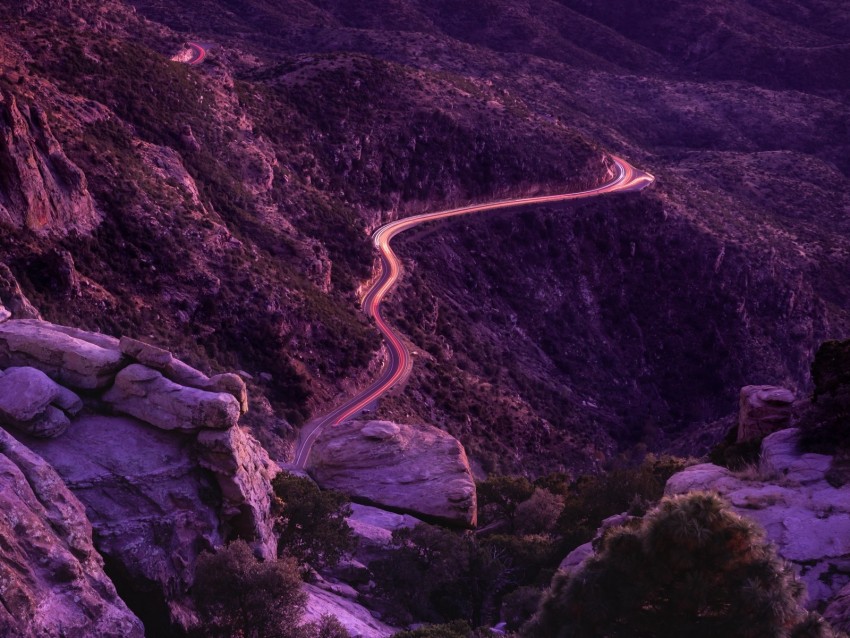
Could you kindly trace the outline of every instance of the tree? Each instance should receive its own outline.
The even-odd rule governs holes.
[[[297,564],[291,559],[263,562],[256,559],[246,542],[239,540],[213,554],[204,554],[197,560],[193,597],[203,623],[202,634],[211,638],[239,636],[246,638],[307,638],[299,622],[308,597],[302,590],[302,582]]]
[[[715,495],[697,493],[665,499],[635,527],[615,529],[603,539],[599,554],[575,574],[557,573],[534,618],[522,630],[528,638],[623,637],[755,638],[789,636],[827,636],[826,628],[800,606],[803,589],[788,565],[778,558],[755,525],[737,516]]]
[[[507,520],[509,524],[511,533],[515,528],[516,511],[520,504],[530,498],[535,490],[534,485],[524,477],[495,476],[478,483],[477,488],[478,503],[481,523],[486,524],[500,518]]]
[[[555,527],[564,506],[564,498],[555,494],[544,488],[536,488],[532,496],[518,505],[516,509],[516,518],[515,527],[521,534],[534,534],[551,532]]]
[[[344,494],[334,491],[322,491],[309,479],[281,472],[273,481],[274,492],[278,499],[276,531],[279,535],[279,552],[290,554],[305,562],[317,567],[337,565],[342,556],[356,549],[356,538],[345,519],[352,513],[348,499]]]

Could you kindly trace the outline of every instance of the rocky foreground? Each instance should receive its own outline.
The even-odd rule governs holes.
[[[271,481],[281,468],[239,422],[250,406],[245,383],[237,374],[206,375],[159,348],[126,337],[121,339],[43,321],[18,303],[13,313],[0,306],[0,501],[0,634],[5,636],[128,637],[170,634],[174,628],[190,628],[198,622],[189,595],[198,556],[238,537],[249,542],[259,558],[277,558]],[[356,497],[426,518],[467,526],[475,524],[475,488],[463,448],[454,438],[432,427],[373,422],[347,424],[324,433],[312,454],[311,469],[322,486],[350,490]],[[308,621],[330,612],[355,636],[384,637],[395,632],[356,602],[357,592],[343,583],[321,581],[309,587]],[[359,506],[350,524],[363,540],[363,561],[385,549],[394,526],[415,524],[419,519]],[[366,569],[354,559],[349,569]]]

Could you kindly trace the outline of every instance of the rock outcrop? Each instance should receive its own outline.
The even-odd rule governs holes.
[[[476,492],[467,457],[462,445],[448,434],[430,425],[403,425],[383,421],[349,422],[324,430],[313,446],[307,468],[320,487],[341,490],[351,495],[353,499],[431,520],[468,527],[476,525]]]
[[[92,529],[83,506],[65,485],[59,475],[43,460],[0,429],[0,571],[0,635],[21,638],[42,638],[48,636],[63,636],[67,638],[143,638],[143,626],[118,596],[112,583],[103,570],[103,560],[92,544]]]
[[[401,630],[390,626],[373,617],[372,613],[349,597],[345,597],[312,584],[305,584],[305,590],[308,595],[307,608],[304,617],[305,621],[319,621],[323,615],[333,615],[344,626],[352,638],[387,638]]]
[[[259,443],[242,428],[234,427],[223,431],[202,431],[197,438],[200,464],[214,473],[222,494],[222,505],[220,516],[228,526],[242,538],[254,542],[255,550],[266,560],[275,559],[277,555],[277,544],[271,506],[272,480],[280,470]]]
[[[172,619],[186,625],[190,624],[192,615],[185,605],[185,594],[192,582],[195,560],[201,552],[223,544],[216,504],[216,485],[195,459],[194,437],[162,431],[129,417],[84,416],[77,419],[63,437],[54,441],[24,439],[24,443],[52,465],[78,499],[84,504],[95,533],[95,543],[99,551],[121,569],[123,581],[132,583],[132,596],[146,596],[168,610]]]
[[[177,384],[167,379],[158,371],[139,364],[131,364],[116,375],[114,384],[102,399],[118,412],[130,415],[164,430],[177,430],[196,432],[205,429],[225,429],[235,427],[241,410],[238,401],[230,394],[209,392]]]
[[[388,550],[392,544],[392,535],[395,530],[414,527],[422,521],[405,514],[398,514],[377,508],[354,503],[351,507],[352,512],[347,521],[349,526],[357,537],[359,542],[354,557],[363,564],[367,565],[376,559],[385,558]]]
[[[76,394],[52,381],[46,374],[34,368],[24,367],[14,367],[0,372],[0,426],[10,426],[35,437],[50,438],[58,436],[65,432],[70,424],[69,417],[77,414],[83,407],[82,401]]]
[[[24,366],[37,368],[59,383],[80,390],[103,389],[112,383],[116,374],[125,364],[125,358],[117,348],[107,347],[109,338],[91,333],[89,339],[82,339],[82,332],[37,320],[10,320],[0,324],[0,369],[15,366]]]
[[[823,609],[848,582],[847,569],[850,564],[850,489],[833,487],[825,478],[831,462],[831,456],[819,454],[802,454],[797,450],[798,429],[785,429],[764,438],[758,472],[734,473],[725,468],[710,464],[692,466],[670,478],[665,489],[667,495],[682,494],[693,491],[715,491],[728,500],[736,512],[761,524],[766,530],[768,539],[776,544],[779,555],[792,563],[808,587],[808,607]],[[841,628],[850,630],[850,624],[844,623]]]
[[[36,231],[51,231],[65,233],[72,228],[88,230],[94,227],[99,218],[88,190],[85,174],[68,159],[58,142],[51,132],[44,113],[34,106],[19,105],[14,95],[0,95],[0,165],[12,180],[0,194],[0,216],[8,223]]]
[[[795,397],[791,391],[781,387],[765,385],[744,386],[740,392],[740,403],[737,442],[761,439],[774,432],[789,427],[791,421],[792,409]]]
[[[20,104],[14,96],[0,91],[0,172],[5,176],[0,188],[0,222],[38,232],[67,233],[71,230],[90,231],[100,219],[89,192],[85,175],[66,155],[51,131],[44,113],[38,107]]]

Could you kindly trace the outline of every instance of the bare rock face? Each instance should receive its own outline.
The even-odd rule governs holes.
[[[351,422],[325,429],[314,444],[308,463],[308,471],[322,488],[340,490],[349,494],[355,499],[428,519],[469,527],[475,525],[477,519],[475,486],[463,446],[452,436],[432,426],[401,425],[383,421]]]
[[[670,478],[665,489],[667,495],[682,494],[694,491],[715,491],[727,499],[738,514],[756,521],[766,529],[768,539],[776,545],[778,554],[793,564],[806,584],[808,593],[807,607],[820,608],[829,603],[848,582],[847,567],[850,563],[850,489],[834,487],[825,479],[832,457],[819,454],[801,454],[797,449],[798,429],[777,431],[762,442],[762,457],[758,472],[736,474],[724,468],[710,464],[692,466]],[[839,628],[850,629],[850,623],[845,623]]]
[[[373,617],[371,612],[351,599],[311,584],[305,584],[304,589],[308,596],[307,606],[304,616],[304,622],[318,622],[324,614],[335,616],[346,629],[351,636],[359,638],[387,638],[401,630],[390,626]]]
[[[222,431],[204,430],[198,436],[199,463],[214,473],[222,493],[223,502],[220,515],[227,525],[236,531],[241,538],[249,542],[264,559],[275,559],[277,555],[277,540],[274,530],[274,519],[271,513],[272,480],[280,470],[259,443],[239,426]]]
[[[43,438],[50,438],[58,436],[65,432],[70,424],[68,416],[75,416],[83,407],[81,399],[71,391],[58,385],[42,372],[33,368],[24,367],[16,368],[12,367],[0,373],[0,425],[13,427],[32,436]]]
[[[146,598],[166,610],[170,620],[184,626],[192,625],[193,615],[186,603],[186,593],[192,582],[195,561],[200,553],[222,544],[218,514],[217,488],[197,462],[194,449],[195,437],[156,429],[134,419],[120,417],[84,416],[75,420],[65,436],[55,441],[28,439],[23,441],[52,465],[78,499],[83,503],[94,530],[95,542],[100,552],[121,569],[122,579],[133,587],[132,595]]]
[[[17,280],[6,264],[0,262],[0,300],[6,308],[4,309],[12,316],[6,318],[25,319],[41,319],[40,313],[30,302],[21,289]]]
[[[63,636],[67,638],[143,638],[144,630],[140,621],[127,608],[103,570],[103,560],[92,544],[92,530],[82,504],[67,488],[59,475],[43,460],[0,429],[0,578],[0,635],[21,638],[40,638],[50,636]]]
[[[741,389],[740,396],[740,406],[737,442],[759,439],[790,425],[791,412],[795,397],[791,391],[780,387],[763,385],[761,386],[746,386]]]
[[[90,231],[99,221],[84,173],[68,159],[60,145],[51,132],[43,112],[35,106],[21,106],[13,95],[0,92],[0,174],[5,175],[0,191],[0,223],[39,232],[49,232],[65,235],[72,229],[84,232]]]
[[[159,371],[166,378],[180,385],[212,392],[225,392],[231,394],[238,400],[240,408],[240,414],[245,414],[248,410],[248,398],[246,385],[243,379],[236,374],[226,373],[210,377],[174,357],[169,351],[128,337],[121,337],[119,349],[126,355],[141,364]]]
[[[116,349],[106,347],[109,338],[89,333],[90,339],[82,339],[82,332],[38,320],[10,320],[0,324],[0,368],[15,366],[36,367],[61,384],[75,389],[88,390],[101,389],[111,384],[117,372],[125,363],[124,356]],[[101,341],[99,345],[92,341]]]
[[[0,302],[0,323],[4,322],[12,317],[12,313],[8,310]]]
[[[130,415],[164,430],[198,431],[202,429],[226,429],[236,426],[240,413],[239,403],[232,395],[219,392],[215,393],[184,386],[169,380],[156,370],[139,364],[133,364],[119,372],[111,389],[103,396],[103,400],[119,412]]]

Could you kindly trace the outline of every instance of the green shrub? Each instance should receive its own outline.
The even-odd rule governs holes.
[[[716,495],[696,493],[664,499],[636,528],[615,530],[604,539],[598,555],[576,574],[557,573],[535,617],[522,630],[527,638],[622,637],[760,638],[770,636],[784,636],[805,631],[802,635],[830,635],[826,633],[811,633],[818,624],[800,605],[804,589],[789,566],[777,557],[756,526],[733,513]]]

